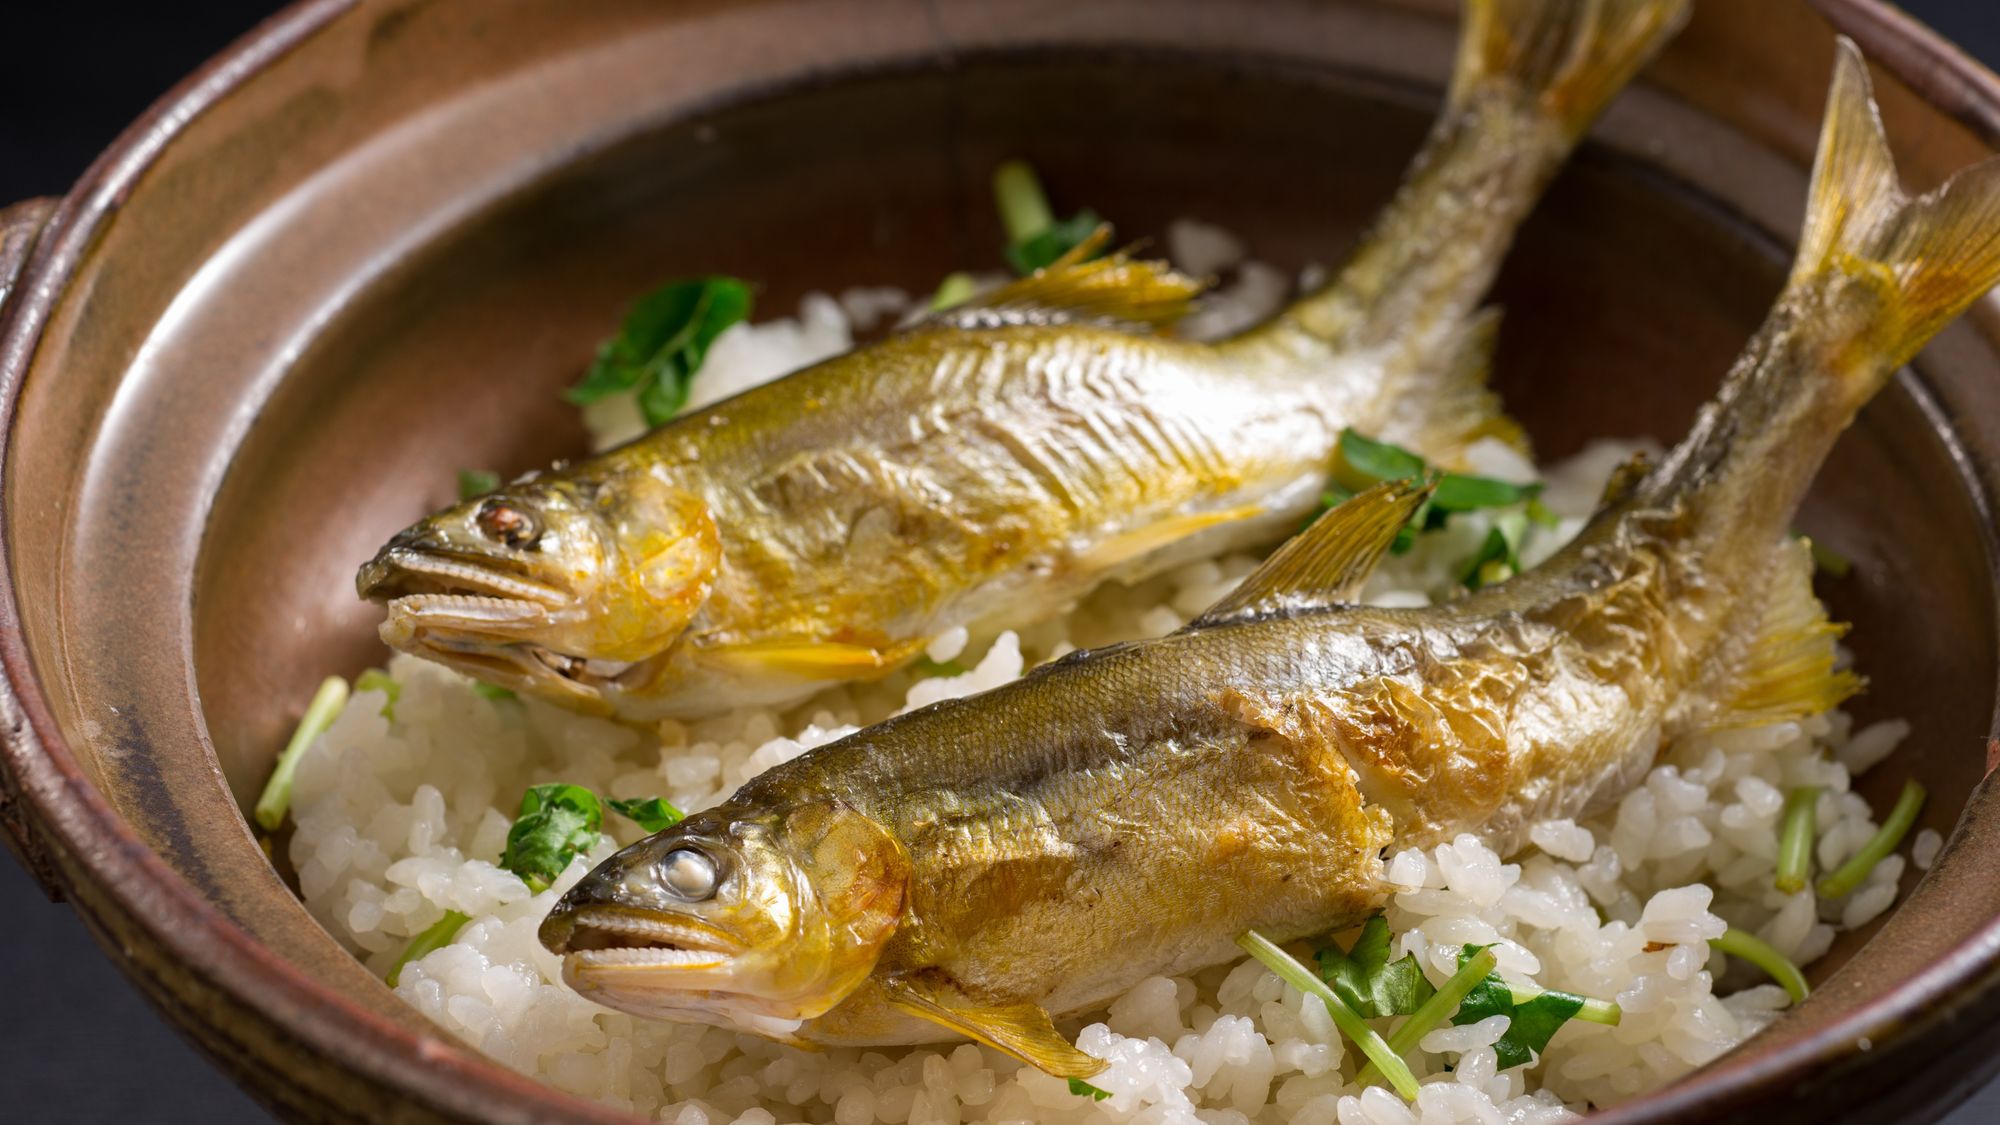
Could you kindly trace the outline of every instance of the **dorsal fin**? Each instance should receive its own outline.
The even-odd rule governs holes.
[[[1063,323],[1082,320],[1109,321],[1140,329],[1159,329],[1177,322],[1191,310],[1191,301],[1207,287],[1205,282],[1178,273],[1165,263],[1133,258],[1124,250],[1097,257],[1112,233],[1107,224],[1043,269],[929,317],[922,324],[978,329],[1025,324]]]
[[[1276,551],[1235,590],[1190,623],[1189,628],[1205,627],[1227,620],[1291,608],[1323,606],[1352,601],[1400,531],[1435,490],[1435,480],[1411,480],[1379,484],[1332,509]]]
[[[1617,466],[1607,478],[1598,503],[1599,510],[1608,508],[1630,497],[1650,473],[1652,466],[1644,450],[1634,452],[1631,457]]]

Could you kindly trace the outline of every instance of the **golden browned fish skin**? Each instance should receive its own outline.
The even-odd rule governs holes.
[[[1108,577],[1135,578],[1175,562],[1281,536],[1315,505],[1340,430],[1351,426],[1447,462],[1477,437],[1512,432],[1483,384],[1494,319],[1472,316],[1516,228],[1595,113],[1682,21],[1687,0],[1473,0],[1452,97],[1404,185],[1343,273],[1265,325],[1216,344],[1179,340],[1149,331],[1176,318],[1198,286],[1143,262],[1072,260],[888,339],[680,418],[631,445],[434,516],[397,537],[359,575],[361,594],[388,603],[387,642],[507,687],[625,718],[692,717],[739,705],[791,703],[831,683],[886,675],[956,626],[991,632],[1046,616]]]
[[[1857,51],[1843,40],[1799,261],[1773,312],[1687,438],[1653,471],[1621,473],[1592,524],[1541,568],[1439,607],[1381,610],[1343,604],[1425,494],[1418,483],[1382,485],[1335,510],[1277,553],[1235,593],[1179,634],[1066,658],[987,694],[932,706],[816,749],[751,781],[724,804],[615,855],[567,893],[541,932],[579,992],[627,1011],[723,1023],[802,1043],[889,1044],[972,1036],[1059,1075],[1087,1076],[1102,1064],[1056,1035],[1051,1018],[1098,1007],[1149,975],[1184,973],[1236,957],[1235,937],[1252,928],[1280,942],[1356,923],[1380,901],[1381,849],[1476,833],[1507,853],[1536,819],[1581,816],[1612,802],[1642,775],[1665,740],[1695,730],[1800,718],[1835,706],[1860,683],[1836,664],[1835,629],[1812,593],[1809,548],[1786,531],[1817,466],[1855,413],[1930,336],[2000,279],[2000,159],[1913,200],[1898,190]],[[670,936],[648,941],[636,921],[734,935],[730,952],[691,952]],[[670,891],[654,872],[677,864],[707,873]]]

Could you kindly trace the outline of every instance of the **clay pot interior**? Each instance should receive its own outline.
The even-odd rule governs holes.
[[[104,332],[128,340],[125,367],[96,378],[83,405],[29,381],[8,498],[62,495],[60,510],[9,509],[9,522],[33,521],[19,576],[36,667],[64,686],[54,708],[87,770],[143,838],[227,918],[268,942],[309,977],[405,1029],[422,1024],[317,931],[233,816],[250,802],[316,680],[381,662],[376,610],[354,599],[352,572],[392,531],[451,497],[457,468],[521,471],[583,450],[574,410],[558,399],[633,294],[666,277],[719,271],[757,280],[762,313],[790,314],[805,291],[874,283],[927,291],[947,270],[1000,265],[985,177],[1003,156],[1029,157],[1063,209],[1086,204],[1116,220],[1121,237],[1158,237],[1176,215],[1216,221],[1246,236],[1254,256],[1290,269],[1336,263],[1395,184],[1432,115],[1447,25],[1407,14],[1408,73],[1195,50],[1077,45],[981,50],[795,76],[554,149],[505,140],[511,178],[450,208],[437,203],[479,173],[420,159],[426,136],[415,124],[309,178],[274,179],[269,210],[144,284],[155,303]],[[1640,91],[1564,174],[1520,240],[1495,296],[1505,310],[1498,383],[1545,458],[1563,457],[1595,435],[1676,438],[1761,318],[1783,275],[1805,181],[1796,143],[1766,145],[1678,100]],[[1985,424],[1950,390],[2000,370],[1983,323],[1958,326],[1861,417],[1821,476],[1800,525],[1856,561],[1853,575],[1823,587],[1872,685],[1857,718],[1908,717],[1912,738],[1860,788],[1882,810],[1907,776],[1931,789],[1923,824],[1949,834],[1983,774],[1996,677],[1995,587],[1978,448],[1968,454],[1959,431]],[[1769,1055],[1891,988],[1918,963],[1885,961],[1822,1008],[1785,1021],[1746,1050]],[[1928,916],[1937,949],[1970,933],[1983,914],[1974,904]],[[1860,951],[1882,922],[1844,939],[1813,972],[1817,984]],[[1699,175],[1716,148],[1747,152],[1748,163]],[[1824,32],[1812,42],[1812,74],[1826,74]],[[91,329],[88,307],[66,326]]]

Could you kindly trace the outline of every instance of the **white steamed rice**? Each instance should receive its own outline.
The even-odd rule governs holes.
[[[378,973],[449,909],[472,917],[455,941],[404,968],[396,992],[440,1025],[509,1066],[582,1096],[680,1125],[1012,1121],[1532,1125],[1624,1100],[1708,1062],[1769,1023],[1788,1003],[1781,990],[1711,955],[1706,942],[1730,925],[1755,932],[1801,964],[1823,955],[1837,931],[1862,925],[1893,904],[1905,859],[1891,856],[1852,896],[1829,903],[1772,889],[1779,814],[1788,787],[1822,785],[1816,858],[1824,869],[1854,852],[1875,828],[1849,780],[1891,752],[1908,727],[1892,721],[1853,731],[1845,713],[1683,740],[1665,750],[1645,781],[1600,817],[1535,825],[1530,852],[1508,863],[1475,838],[1389,856],[1394,953],[1414,952],[1435,983],[1450,975],[1462,944],[1492,943],[1509,978],[1618,1002],[1620,1026],[1568,1023],[1535,1064],[1498,1072],[1494,1048],[1505,1018],[1430,1032],[1411,1062],[1424,1087],[1416,1103],[1352,1084],[1358,1053],[1338,1036],[1324,1009],[1248,959],[1182,978],[1153,978],[1070,1028],[1083,1050],[1113,1062],[1093,1083],[1112,1095],[1100,1103],[1072,1094],[1066,1084],[979,1046],[809,1052],[718,1029],[641,1020],[585,1001],[559,983],[559,962],[536,942],[537,924],[565,888],[640,831],[613,817],[608,838],[539,896],[497,865],[514,808],[527,785],[565,780],[617,797],[663,796],[687,810],[714,804],[757,772],[901,709],[993,687],[1070,648],[1174,630],[1242,579],[1257,560],[1237,555],[1097,594],[1063,618],[993,639],[946,635],[929,652],[970,670],[928,680],[907,672],[877,684],[831,691],[791,711],[751,710],[649,733],[526,700],[486,699],[458,674],[400,655],[388,667],[402,689],[391,722],[381,692],[359,692],[297,766],[290,851],[308,910]],[[797,318],[734,328],[717,341],[693,390],[698,405],[850,347],[853,329],[904,314],[910,299],[878,288],[806,299]],[[1220,229],[1182,222],[1166,242],[1191,272],[1230,274],[1222,299],[1198,327],[1211,334],[1258,320],[1286,297],[1290,284]],[[1418,605],[1446,594],[1488,525],[1465,516],[1384,567],[1366,591],[1376,604]],[[1545,499],[1564,523],[1530,543],[1531,565],[1579,528],[1608,472],[1633,446],[1608,441],[1547,472]],[[628,401],[594,407],[589,420],[605,444],[632,436],[638,416]],[[1477,449],[1474,468],[1491,475],[1534,480],[1536,469],[1502,446]],[[1941,841],[1925,832],[1912,851],[1926,868]]]

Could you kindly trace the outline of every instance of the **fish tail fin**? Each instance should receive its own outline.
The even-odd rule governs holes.
[[[1452,107],[1461,109],[1496,90],[1507,96],[1527,96],[1538,111],[1558,122],[1572,139],[1582,134],[1605,105],[1686,21],[1692,0],[1468,0],[1451,93]]]
[[[1836,66],[1815,164],[1800,248],[1787,284],[1787,296],[1796,301],[1840,302],[1856,289],[1868,298],[1861,318],[1825,317],[1832,331],[1842,333],[1830,368],[1848,381],[1857,407],[1953,318],[2000,282],[2000,157],[1961,170],[1936,189],[1912,198],[1902,190],[1870,87],[1867,67],[1857,47],[1844,37],[1839,40]]]

